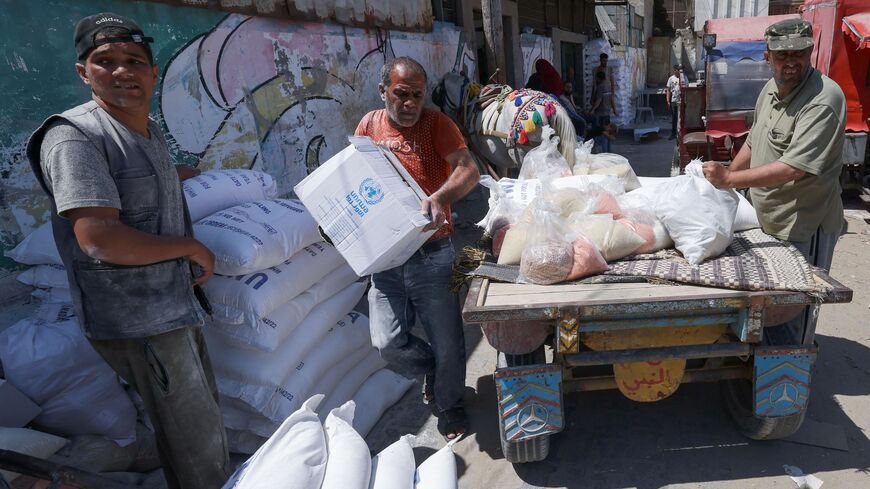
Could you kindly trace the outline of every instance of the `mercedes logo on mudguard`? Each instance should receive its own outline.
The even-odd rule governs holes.
[[[549,417],[549,411],[542,405],[536,402],[532,402],[524,407],[516,414],[516,422],[518,427],[526,434],[534,434],[546,427]]]

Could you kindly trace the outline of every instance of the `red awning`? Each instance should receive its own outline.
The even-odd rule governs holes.
[[[865,12],[861,13],[855,14],[843,18],[842,30],[855,41],[859,49],[870,48],[870,12]]]

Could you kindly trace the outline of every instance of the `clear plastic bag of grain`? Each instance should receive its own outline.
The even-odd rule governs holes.
[[[544,285],[553,284],[569,280],[573,280],[604,271],[608,269],[606,262],[595,244],[585,237],[573,231],[561,214],[561,209],[546,197],[551,193],[551,187],[546,183],[541,197],[535,199],[532,203],[530,231],[520,259],[519,282]]]

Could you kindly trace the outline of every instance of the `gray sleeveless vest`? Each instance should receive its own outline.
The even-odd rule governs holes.
[[[53,232],[59,253],[67,270],[74,307],[84,333],[91,339],[100,340],[137,338],[154,335],[187,326],[201,326],[205,317],[194,293],[189,260],[181,258],[144,266],[119,266],[90,258],[79,247],[70,221],[58,216],[55,201],[51,198]],[[42,171],[40,151],[45,132],[52,122],[62,119],[74,125],[105,155],[121,201],[120,220],[126,225],[147,233],[160,235],[162,229],[159,209],[165,205],[162,189],[153,164],[146,153],[138,145],[126,143],[124,138],[118,136],[107,115],[92,101],[48,118],[31,136],[26,151],[34,173],[43,189],[52,196]],[[185,234],[192,237],[192,228],[186,206],[184,204]]]

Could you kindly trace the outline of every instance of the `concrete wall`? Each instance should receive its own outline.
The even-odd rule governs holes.
[[[85,0],[81,1],[9,2],[0,21],[0,46],[5,64],[0,85],[7,97],[0,108],[0,249],[7,250],[48,217],[48,204],[22,154],[28,136],[46,116],[88,100],[90,94],[75,74],[72,32],[77,18],[107,9],[136,19],[147,33],[156,38],[154,49],[162,77],[151,115],[160,122],[176,159],[204,168],[253,168],[268,171],[279,183],[280,190],[286,193],[312,169],[342,149],[360,118],[369,110],[384,107],[376,91],[380,68],[387,57],[409,55],[421,61],[429,72],[431,89],[446,71],[474,72],[474,53],[465,45],[463,33],[451,24],[436,24],[432,33],[409,33],[347,27],[326,23],[304,23],[150,3]],[[0,276],[13,272],[15,264],[5,259],[0,262]],[[39,24],[19,19],[42,19]]]

